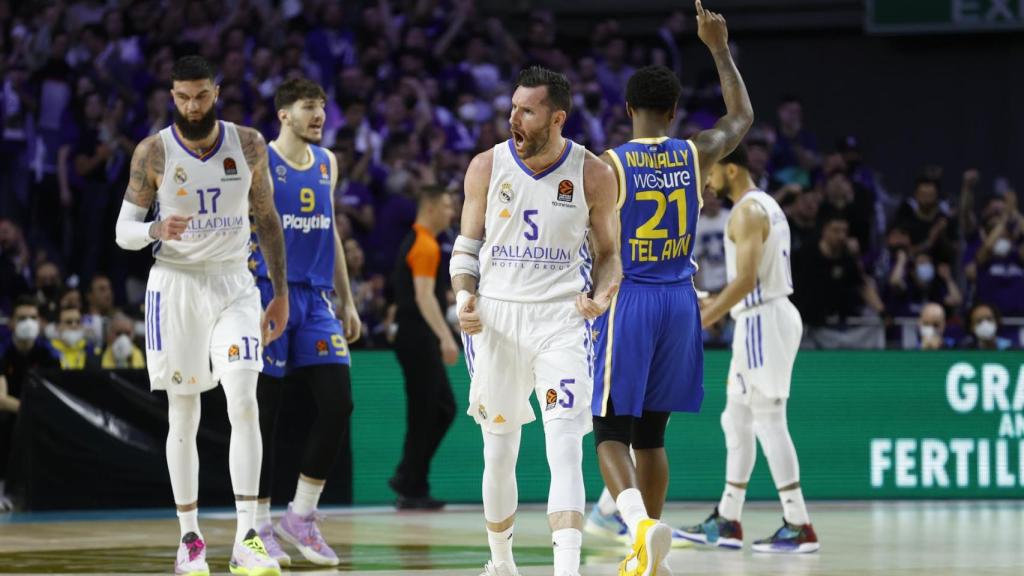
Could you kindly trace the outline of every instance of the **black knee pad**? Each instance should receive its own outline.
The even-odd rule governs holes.
[[[613,441],[622,443],[628,446],[631,441],[631,429],[633,417],[612,415],[601,417],[597,416],[593,417],[593,426],[595,438],[595,446],[599,446],[602,442],[609,441]]]
[[[632,447],[637,450],[663,448],[666,428],[670,413],[666,412],[656,412],[644,411],[641,417],[632,419]]]

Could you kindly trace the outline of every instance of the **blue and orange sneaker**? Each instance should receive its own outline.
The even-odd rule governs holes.
[[[719,515],[717,505],[714,511],[703,523],[691,527],[681,528],[677,531],[680,537],[695,543],[715,546],[728,549],[741,549],[743,539],[741,522],[734,520],[728,520]]]
[[[754,552],[777,553],[791,553],[795,554],[816,552],[821,548],[813,527],[810,523],[801,526],[790,524],[783,518],[783,526],[776,531],[774,535],[768,538],[755,541],[752,548]]]
[[[616,540],[625,544],[630,544],[631,540],[628,531],[628,527],[621,516],[617,511],[608,515],[601,514],[599,507],[595,505],[588,516],[583,530],[589,534],[611,540]]]

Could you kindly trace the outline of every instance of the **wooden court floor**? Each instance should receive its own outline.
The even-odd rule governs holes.
[[[994,501],[990,502],[890,502],[810,503],[810,512],[823,546],[819,555],[781,556],[689,548],[674,549],[669,561],[675,574],[820,576],[829,575],[943,576],[948,575],[1024,575],[1024,501]],[[172,511],[0,515],[0,573],[43,574],[129,574],[172,573],[178,530]],[[290,572],[310,574],[413,575],[477,575],[488,556],[480,507],[460,506],[438,513],[398,513],[385,508],[330,509],[322,526],[326,537],[343,559],[338,570],[325,570],[297,561]],[[550,547],[543,507],[529,506],[521,510],[516,532],[515,552],[522,576],[552,575]],[[201,514],[199,522],[208,542],[211,570],[225,575],[234,529],[233,512],[224,510]],[[617,574],[617,565],[626,551],[622,546],[585,535],[582,576],[609,576]],[[749,503],[743,517],[746,542],[771,534],[780,524],[781,511],[776,503]],[[704,519],[713,504],[670,504],[664,516],[674,524],[690,524]]]

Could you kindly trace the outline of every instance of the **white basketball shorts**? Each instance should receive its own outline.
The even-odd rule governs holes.
[[[246,263],[175,266],[157,261],[151,270],[146,292],[146,327],[147,363],[152,390],[165,390],[170,394],[197,394],[215,387],[224,373],[237,370],[262,370],[261,309],[260,295]]]

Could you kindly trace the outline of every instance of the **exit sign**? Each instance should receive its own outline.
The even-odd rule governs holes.
[[[923,33],[1016,30],[1024,29],[1024,0],[867,0],[866,27],[869,33]]]

